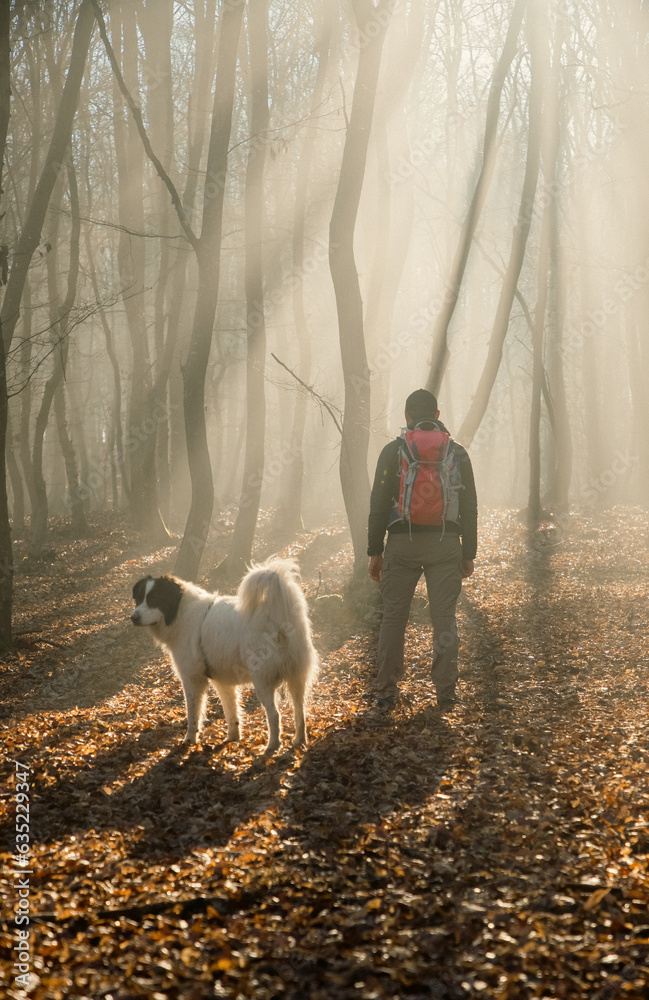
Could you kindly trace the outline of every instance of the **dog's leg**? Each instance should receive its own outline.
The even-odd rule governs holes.
[[[293,747],[305,746],[307,743],[304,708],[305,692],[305,678],[301,675],[296,675],[289,678],[287,682],[294,710],[295,728],[295,736],[292,742]]]
[[[280,717],[275,704],[275,686],[262,678],[254,678],[254,685],[255,692],[266,713],[268,726],[269,738],[265,753],[271,753],[275,751],[279,748],[280,740]]]
[[[227,740],[231,742],[238,742],[240,737],[239,700],[237,688],[234,686],[222,684],[212,679],[212,682],[217,692],[223,707],[227,728]]]
[[[186,743],[194,743],[201,728],[208,679],[203,673],[195,676],[181,676],[186,706],[187,718],[187,731],[184,741]]]

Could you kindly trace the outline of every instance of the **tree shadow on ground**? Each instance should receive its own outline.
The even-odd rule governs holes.
[[[436,793],[457,743],[457,738],[445,718],[429,706],[421,710],[380,715],[376,710],[355,714],[348,726],[326,735],[309,749],[281,806],[281,812],[289,830],[294,832],[305,850],[332,852],[364,835],[370,827],[380,828],[385,818],[398,810],[417,808]]]
[[[226,846],[236,828],[271,805],[279,806],[277,795],[282,777],[296,758],[293,750],[267,758],[261,754],[237,770],[228,761],[227,744],[172,747],[134,779],[125,781],[129,771],[142,769],[155,746],[168,740],[172,727],[164,726],[147,729],[138,740],[125,738],[117,745],[80,757],[75,774],[57,770],[55,745],[46,749],[48,784],[39,790],[39,751],[29,763],[36,776],[32,802],[38,819],[37,837],[49,841],[90,831],[138,829],[137,853],[140,858],[181,857],[194,848]],[[324,737],[306,751],[289,794],[280,801],[285,824],[299,823],[306,846],[322,842],[322,823],[314,811],[313,798],[321,798],[325,782],[332,782],[331,796],[353,805],[351,810],[345,808],[332,828],[332,838],[354,837],[365,824],[380,824],[382,815],[398,807],[420,803],[436,791],[450,752],[444,741],[448,726],[442,718],[433,720],[423,712],[393,721],[388,718],[367,723],[364,712],[354,718],[350,727]],[[76,744],[81,752],[85,744],[77,739],[88,735],[82,718],[56,730],[56,743],[60,748]],[[419,753],[429,751],[429,765],[422,774],[421,759],[408,756],[408,742],[415,740]]]
[[[127,623],[123,628],[111,623],[94,633],[89,641],[85,636],[82,641],[66,646],[64,650],[44,653],[25,667],[13,678],[8,678],[5,711],[15,718],[30,716],[40,711],[64,712],[73,709],[90,709],[113,697],[129,684],[138,683],[146,684],[143,672],[153,659],[150,644],[133,643]]]

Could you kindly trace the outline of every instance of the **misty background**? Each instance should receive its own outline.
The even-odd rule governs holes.
[[[4,24],[4,109],[10,107],[4,161],[2,207],[3,333],[6,359],[7,495],[14,538],[28,536],[32,556],[43,552],[51,517],[65,515],[80,536],[92,511],[119,510],[133,517],[147,543],[172,544],[169,533],[182,536],[175,571],[190,578],[211,569],[202,558],[213,536],[227,537],[227,570],[236,575],[253,552],[257,518],[271,519],[277,546],[346,512],[358,567],[364,566],[370,477],[379,450],[402,427],[404,397],[422,385],[437,392],[443,421],[472,456],[480,504],[525,507],[534,523],[590,505],[647,504],[649,485],[647,156],[649,10],[630,0],[475,2],[467,0],[189,0],[15,2]]]

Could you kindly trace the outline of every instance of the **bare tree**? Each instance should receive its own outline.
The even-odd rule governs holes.
[[[168,190],[184,235],[195,252],[198,266],[198,288],[191,337],[183,370],[185,431],[192,490],[192,501],[175,568],[178,574],[191,579],[197,576],[213,510],[214,489],[205,418],[205,383],[218,297],[224,194],[234,98],[238,42],[243,14],[243,2],[237,2],[223,7],[220,26],[217,73],[204,189],[201,236],[197,236],[192,228],[176,186],[153,149],[142,119],[142,114],[125,82],[106,31],[105,24],[96,0],[92,0],[96,12],[101,34],[117,83],[127,102],[145,151]]]
[[[114,88],[114,130],[117,167],[119,218],[122,227],[119,236],[118,260],[120,284],[130,337],[133,362],[130,403],[130,424],[137,430],[141,429],[153,408],[151,404],[153,377],[145,302],[145,241],[136,234],[144,232],[144,154],[137,123],[125,108],[121,90],[116,78]],[[155,543],[163,543],[170,538],[159,508],[155,459],[157,423],[153,431],[144,433],[137,448],[130,452],[130,505],[136,525]],[[138,65],[138,36],[134,4],[128,3],[119,6],[111,12],[111,29],[113,37],[113,50],[121,51],[123,78],[129,93],[134,93],[139,86]]]
[[[29,208],[22,232],[16,246],[2,307],[2,318],[5,352],[9,350],[20,312],[21,301],[30,263],[41,239],[42,229],[50,199],[60,172],[65,169],[66,156],[79,99],[79,94],[95,20],[94,15],[93,0],[82,0],[76,22],[68,71],[44,165]]]
[[[51,249],[47,257],[48,284],[52,347],[53,370],[45,385],[35,426],[32,459],[32,473],[34,477],[35,501],[32,511],[30,530],[30,553],[36,557],[40,556],[47,532],[48,508],[47,488],[43,471],[43,443],[52,405],[63,384],[69,351],[70,316],[76,297],[79,272],[80,221],[77,186],[74,168],[70,161],[67,172],[70,198],[70,212],[72,223],[66,297],[61,301],[58,288],[59,256],[58,252],[61,198],[63,185],[63,175],[58,179],[51,237]],[[76,460],[64,427],[65,421],[63,400],[58,403],[58,422],[68,474],[69,495],[73,517],[73,530],[79,536],[87,530],[78,488]]]
[[[354,234],[364,176],[385,32],[392,8],[391,0],[382,0],[376,8],[370,0],[353,0],[353,8],[360,39],[359,59],[353,98],[329,232],[329,261],[336,299],[345,396],[340,461],[340,477],[344,502],[351,530],[356,575],[365,569],[366,521],[370,491],[367,465],[370,416],[370,391],[363,321],[363,305],[354,252]]]
[[[147,111],[151,141],[166,171],[174,174],[174,113],[171,44],[173,25],[174,0],[148,0],[139,10],[139,22],[145,42],[144,76],[146,85]],[[171,296],[175,255],[170,242],[171,205],[164,185],[155,176],[153,183],[154,210],[151,214],[151,224],[155,232],[160,233],[158,266],[153,305],[153,337],[156,358],[155,381],[150,396],[144,405],[150,413],[157,403],[167,410],[168,382],[178,329],[167,324]],[[158,421],[155,439],[156,452],[153,457],[147,449],[147,471],[156,479],[158,500],[163,517],[167,517],[170,510],[169,421]]]
[[[309,184],[313,167],[316,131],[310,127],[305,130],[303,144],[297,168],[292,234],[292,302],[299,356],[298,370],[302,379],[308,382],[311,375],[312,345],[305,301],[304,275],[306,226]],[[302,514],[304,463],[303,449],[308,397],[305,392],[297,392],[295,399],[291,432],[291,450],[292,460],[283,479],[284,485],[280,507],[280,533],[288,536],[303,527]],[[318,25],[316,50],[318,66],[311,103],[314,114],[322,103],[327,77],[331,45],[333,8],[331,4],[322,4],[321,17]]]
[[[185,424],[190,475],[192,487],[192,501],[175,569],[179,575],[192,578],[197,576],[213,510],[214,490],[205,419],[205,382],[218,296],[224,191],[227,174],[228,146],[232,121],[236,75],[237,52],[243,12],[243,2],[223,6],[221,18],[215,91],[204,196],[201,237],[194,244],[198,262],[199,282],[191,339],[183,371]]]
[[[501,290],[486,361],[471,405],[459,432],[459,438],[467,448],[471,443],[485,413],[500,364],[512,307],[522,266],[533,214],[540,159],[541,121],[544,82],[539,64],[538,33],[534,28],[533,20],[541,14],[529,3],[527,10],[527,24],[530,54],[530,84],[527,156],[517,221],[514,230],[509,259]]]
[[[494,70],[488,98],[481,168],[461,230],[458,245],[444,293],[442,305],[434,326],[432,336],[433,345],[427,387],[434,395],[438,395],[449,358],[448,336],[449,328],[457,303],[477,223],[481,213],[493,174],[497,149],[497,136],[501,97],[506,77],[517,53],[518,39],[527,0],[516,0],[511,16],[508,31],[502,51]]]
[[[372,429],[377,447],[382,447],[389,436],[387,417],[390,372],[384,359],[390,357],[393,318],[398,293],[402,282],[414,220],[414,179],[412,175],[412,151],[409,139],[405,102],[422,46],[425,6],[412,6],[407,15],[397,7],[391,26],[392,57],[386,68],[386,77],[394,82],[382,99],[381,113],[377,120],[376,137],[378,175],[375,245],[365,318],[365,329],[372,385]]]

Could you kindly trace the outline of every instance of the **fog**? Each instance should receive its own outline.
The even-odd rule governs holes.
[[[648,14],[639,3],[616,0],[475,3],[471,0],[270,0],[125,0],[102,4],[15,2],[11,26],[11,102],[2,197],[3,327],[7,355],[9,501],[15,532],[26,530],[36,553],[46,540],[48,518],[106,509],[126,510],[154,541],[169,531],[184,536],[178,568],[195,577],[206,542],[237,520],[233,560],[250,558],[257,512],[273,510],[278,546],[294,533],[348,515],[358,559],[377,451],[402,427],[404,399],[418,386],[437,390],[442,420],[472,455],[480,504],[529,508],[533,517],[594,506],[648,502],[649,247],[647,237]]]

